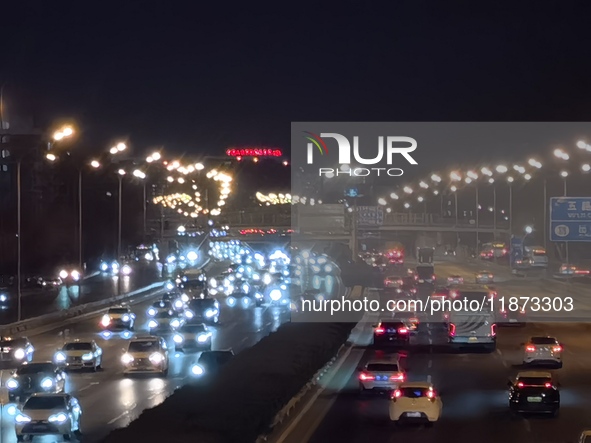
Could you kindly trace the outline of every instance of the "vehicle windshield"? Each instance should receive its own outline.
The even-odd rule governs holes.
[[[399,370],[398,366],[397,364],[385,363],[371,363],[373,364],[368,364],[366,367],[367,371],[374,372],[398,372]]]
[[[19,375],[43,373],[54,372],[54,365],[51,363],[31,363],[22,366],[17,370],[17,374]]]
[[[90,343],[84,343],[81,342],[77,343],[69,343],[65,345],[63,349],[66,351],[75,351],[92,350],[92,344]]]
[[[170,311],[160,311],[162,312],[158,312],[155,316],[155,318],[171,318],[175,316],[175,314]]]
[[[205,326],[201,324],[195,325],[188,325],[186,324],[181,327],[179,331],[182,333],[197,333],[206,332],[206,330]]]
[[[33,396],[27,400],[23,408],[25,410],[41,410],[62,409],[66,409],[66,400],[64,396]]]
[[[129,345],[128,352],[142,352],[159,351],[159,345],[158,341],[132,341]]]
[[[109,309],[109,314],[111,314],[120,315],[129,313],[128,309],[124,308],[113,308]]]
[[[526,386],[544,386],[546,382],[547,383],[552,383],[552,382],[551,378],[539,377],[521,377],[518,379],[518,383],[522,383]]]
[[[404,388],[398,389],[401,391],[401,395],[402,397],[413,398],[417,398],[426,397],[428,392],[429,392],[429,389],[425,388],[417,387],[406,387],[408,388]]]
[[[215,308],[215,300],[211,299],[194,299],[189,302],[189,306],[191,309],[200,310],[204,310],[210,308]]]
[[[548,337],[532,337],[530,343],[536,345],[548,345],[552,344],[553,345],[557,344],[557,343],[556,339]]]

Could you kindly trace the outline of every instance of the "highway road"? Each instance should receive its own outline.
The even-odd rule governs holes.
[[[82,429],[84,443],[98,441],[113,429],[126,426],[144,410],[160,403],[177,388],[192,380],[189,367],[198,360],[199,353],[171,353],[170,370],[167,378],[149,377],[124,378],[120,361],[123,349],[129,341],[117,335],[106,341],[100,334],[99,325],[100,315],[66,327],[70,330],[70,338],[93,339],[103,348],[104,356],[103,370],[96,373],[70,373],[67,384],[67,390],[79,399],[83,410]],[[252,345],[290,319],[290,309],[268,306],[244,308],[239,304],[229,308],[222,298],[218,298],[221,306],[220,325],[213,328],[213,349],[232,349],[237,353]],[[64,343],[60,335],[62,328],[37,336],[28,337],[36,348],[35,361],[43,361],[51,358],[58,347]],[[2,414],[1,443],[11,443],[15,441],[13,418],[5,407]],[[147,331],[147,322],[146,311],[153,300],[143,302],[133,307],[137,317],[136,334]],[[216,263],[208,271],[212,276],[217,274],[226,267]],[[35,440],[41,442],[59,441],[58,437],[47,436]],[[344,288],[339,284],[334,284],[334,292],[341,294]],[[9,378],[9,371],[2,371],[2,384]]]
[[[462,353],[450,351],[446,344],[446,332],[441,324],[431,324],[413,337],[405,363],[411,381],[432,381],[441,395],[444,405],[442,419],[432,427],[416,426],[394,426],[388,418],[388,395],[359,395],[356,368],[376,354],[376,350],[369,345],[371,338],[371,323],[378,318],[373,313],[369,323],[360,324],[353,338],[354,347],[332,378],[327,378],[323,385],[324,389],[306,412],[293,423],[291,433],[281,429],[274,437],[275,443],[324,443],[328,441],[353,442],[448,442],[458,443],[489,442],[552,443],[576,441],[582,429],[591,429],[591,417],[588,412],[591,406],[591,339],[591,324],[566,322],[557,323],[535,322],[522,327],[503,327],[498,330],[497,351],[492,353]],[[551,335],[557,337],[565,346],[563,368],[551,370],[561,384],[561,409],[557,418],[532,417],[512,418],[508,412],[506,382],[521,369],[521,344],[534,335]],[[517,289],[538,295],[556,295],[553,288],[547,289],[543,283],[506,281],[498,284],[499,293],[509,293]],[[455,273],[471,277],[475,269],[485,267],[479,264],[448,263],[436,263],[436,272],[441,278]]]
[[[134,264],[132,276],[121,277],[121,283],[117,281],[119,277],[102,273],[86,279],[82,282],[81,291],[77,285],[69,288],[62,287],[57,291],[28,290],[24,292],[22,300],[22,319],[28,319],[48,313],[66,309],[74,306],[99,300],[117,295],[119,290],[123,293],[129,292],[148,285],[158,280],[158,271],[155,264]],[[17,321],[17,301],[15,293],[10,293],[9,304],[0,308],[0,326]]]

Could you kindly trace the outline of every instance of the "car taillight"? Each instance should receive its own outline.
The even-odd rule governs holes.
[[[493,337],[496,336],[496,324],[492,324],[491,327],[491,334]]]
[[[449,329],[449,335],[451,336],[455,336],[456,328],[455,324],[451,323],[450,322]]]
[[[522,388],[524,387],[524,383],[522,382],[518,382],[517,385],[518,388]]]
[[[363,381],[372,380],[376,379],[374,378],[376,377],[370,374],[367,374],[363,372],[359,375],[359,379]]]
[[[391,380],[404,381],[405,379],[404,374],[398,374],[390,377]]]
[[[399,328],[398,331],[399,334],[406,334],[408,333],[408,329],[406,328]]]
[[[530,345],[526,347],[526,352],[534,352],[536,351],[536,347]]]
[[[400,398],[402,395],[401,391],[397,389],[398,390],[395,390],[392,394],[391,398],[393,399]]]
[[[427,396],[430,400],[434,400],[436,396],[436,394],[433,390],[429,390],[427,393]]]
[[[553,352],[562,352],[563,348],[560,346],[557,346],[553,347]]]
[[[385,331],[385,329],[381,327],[379,327],[375,329],[375,333],[378,334],[383,334]]]
[[[456,291],[451,291],[449,295],[452,298],[456,298],[457,296],[458,295]]]
[[[432,279],[435,280],[436,280],[436,275],[432,275]]]
[[[547,388],[552,388],[552,384],[547,382],[544,386]]]

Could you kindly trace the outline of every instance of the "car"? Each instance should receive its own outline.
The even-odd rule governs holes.
[[[63,284],[62,278],[58,277],[40,277],[38,280],[38,285],[44,290],[56,290],[60,288]]]
[[[580,435],[578,442],[579,443],[591,443],[591,430],[584,430]]]
[[[215,299],[209,298],[205,298],[201,299],[194,299],[189,301],[187,311],[191,313],[188,317],[192,319],[196,322],[200,322],[208,324],[216,324],[219,322],[220,310],[219,302]]]
[[[161,300],[154,303],[148,308],[147,313],[148,317],[154,317],[157,313],[162,312],[166,312],[174,309],[172,302],[168,301]]]
[[[212,343],[212,332],[208,330],[207,325],[200,323],[186,323],[179,328],[173,336],[173,340],[175,344],[175,350],[183,352],[188,349],[200,349],[211,350]]]
[[[392,275],[390,276],[385,277],[384,282],[384,288],[399,288],[403,283],[403,278],[399,276]]]
[[[176,290],[168,291],[162,296],[161,301],[173,303],[176,299],[180,297],[181,293],[180,291],[175,289]]]
[[[454,249],[446,248],[444,254],[446,256],[456,256],[456,251]]]
[[[89,368],[96,372],[97,370],[101,368],[103,355],[102,349],[98,346],[94,340],[82,341],[77,339],[71,342],[65,343],[61,349],[58,349],[54,356],[54,362],[59,366],[69,369],[78,369]]]
[[[526,311],[523,306],[518,306],[517,309],[513,310],[504,309],[499,311],[497,323],[500,326],[524,326],[527,321],[527,315]]]
[[[539,413],[550,414],[553,416],[557,416],[560,406],[560,394],[558,389],[559,385],[553,381],[552,376],[549,372],[540,372],[528,371],[519,373],[514,381],[508,381],[509,390],[509,407],[512,414],[525,413]]]
[[[443,404],[441,398],[437,393],[432,384],[427,382],[403,382],[392,392],[389,410],[390,420],[396,423],[403,421],[425,421],[430,424],[438,421],[441,415]]]
[[[457,285],[462,284],[464,283],[464,279],[462,276],[458,275],[451,275],[451,276],[447,278],[447,281],[448,285]]]
[[[148,327],[150,331],[150,334],[154,334],[156,332],[173,332],[177,329],[183,324],[184,320],[178,313],[172,310],[167,311],[163,311],[159,312],[148,321]]]
[[[58,274],[59,277],[63,282],[66,286],[79,285],[83,277],[83,273],[75,266],[68,266],[60,270]]]
[[[559,274],[561,275],[574,276],[585,276],[590,275],[591,271],[587,269],[581,269],[574,265],[568,264],[562,264],[559,269]]]
[[[420,322],[416,312],[409,311],[407,312],[401,311],[397,311],[393,313],[393,320],[402,322],[408,329],[411,333],[415,333],[418,329]]]
[[[201,278],[197,277],[191,279],[183,280],[179,283],[177,283],[178,288],[184,291],[194,294],[194,296],[198,296],[207,292],[208,288],[207,287],[207,283]]]
[[[436,298],[440,300],[444,300],[450,297],[450,289],[449,287],[441,286],[437,286],[434,290],[432,294],[432,298]]]
[[[190,299],[189,295],[186,293],[181,293],[172,303],[172,308],[175,312],[179,313],[183,313],[186,309],[187,308],[187,304]]]
[[[103,316],[100,323],[101,327],[105,330],[114,330],[119,329],[133,331],[135,324],[135,315],[128,306],[123,306],[119,306],[111,307]]]
[[[65,388],[66,376],[64,370],[52,362],[34,362],[25,364],[11,373],[11,377],[6,381],[6,385],[9,395],[9,400],[13,401],[18,398],[22,400],[31,395],[38,392],[46,392],[59,393],[63,392]]]
[[[524,344],[523,365],[554,365],[558,367],[562,367],[562,359],[563,347],[556,338],[547,336],[536,336],[530,338],[528,342]]]
[[[196,364],[191,367],[192,374],[196,376],[200,376],[217,373],[221,368],[233,360],[234,354],[232,350],[228,349],[226,350],[211,350],[202,352]]]
[[[34,352],[34,347],[26,337],[0,337],[0,362],[8,362],[14,364],[21,364],[26,362],[30,362],[33,360]]]
[[[123,353],[121,360],[124,367],[123,375],[128,375],[131,373],[158,373],[162,376],[167,376],[169,367],[169,354],[168,347],[164,338],[156,336],[149,336],[145,337],[138,337],[134,338],[130,341],[127,349],[123,349]]]
[[[373,345],[383,345],[387,344],[392,345],[408,345],[410,341],[410,331],[404,322],[392,320],[382,320],[375,326],[373,334]]]
[[[406,380],[406,374],[401,368],[399,358],[397,357],[389,357],[381,359],[370,360],[367,364],[359,369],[359,373],[358,377],[359,383],[359,391],[362,393],[370,390],[385,391],[392,391],[398,388],[400,384]]]
[[[81,433],[80,422],[82,411],[78,400],[71,395],[62,393],[58,394],[41,393],[37,393],[29,397],[15,416],[15,428],[17,441],[24,441],[26,437],[31,437],[41,435],[61,435],[66,442],[76,436],[79,440],[82,435]]]
[[[475,283],[478,284],[489,284],[494,282],[494,277],[493,273],[490,272],[485,270],[482,270],[475,274]]]

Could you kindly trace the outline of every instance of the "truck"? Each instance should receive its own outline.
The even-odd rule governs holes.
[[[433,264],[434,248],[432,247],[418,247],[417,250],[417,260],[419,264]]]

